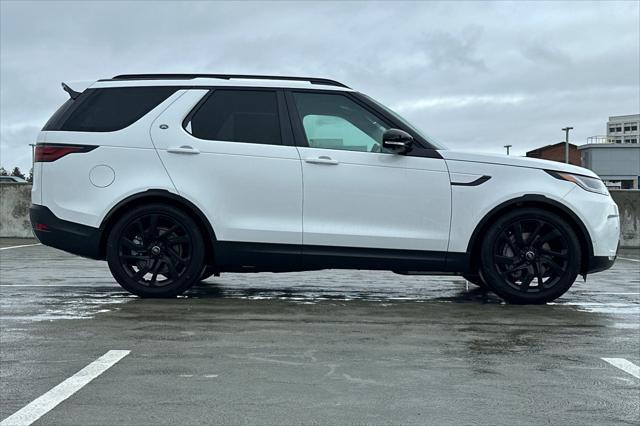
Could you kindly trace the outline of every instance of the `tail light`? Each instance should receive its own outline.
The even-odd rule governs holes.
[[[37,144],[35,148],[34,162],[53,162],[69,154],[76,153],[83,153],[91,151],[98,146],[84,145],[54,144]]]

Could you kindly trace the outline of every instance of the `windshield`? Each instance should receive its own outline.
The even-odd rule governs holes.
[[[416,134],[424,139],[428,142],[436,149],[446,149],[446,147],[436,139],[426,134],[417,128],[401,116],[381,103],[372,98],[365,94],[361,94],[381,109],[393,117],[412,132]]]

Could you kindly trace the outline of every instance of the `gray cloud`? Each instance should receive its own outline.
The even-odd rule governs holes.
[[[290,2],[261,3],[249,2],[2,2],[0,11],[0,163],[7,168],[16,165],[28,170],[30,155],[28,144],[34,141],[39,128],[66,98],[59,81],[95,79],[131,72],[218,72],[307,75],[335,78],[398,109],[415,124],[453,148],[501,152],[503,144],[513,144],[517,155],[537,146],[561,140],[561,126],[575,126],[574,141],[585,142],[588,136],[604,133],[607,115],[638,113],[640,109],[640,5],[636,2],[575,3],[439,2],[382,3]]]

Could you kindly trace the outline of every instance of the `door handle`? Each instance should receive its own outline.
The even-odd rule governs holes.
[[[313,164],[338,165],[340,163],[336,160],[333,160],[331,157],[327,156],[320,156],[318,157],[307,158],[306,157],[305,162]]]
[[[175,148],[168,148],[167,151],[168,153],[183,154],[199,154],[200,152],[199,150],[190,146],[186,145],[182,145],[182,146]]]

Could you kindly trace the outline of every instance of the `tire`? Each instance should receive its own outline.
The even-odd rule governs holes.
[[[542,209],[534,208],[523,208],[508,213],[496,220],[487,231],[481,247],[481,272],[489,288],[509,303],[520,304],[543,304],[554,300],[564,294],[573,284],[580,270],[581,256],[580,244],[575,233],[569,224],[557,215]]]
[[[206,265],[203,270],[199,279],[201,281],[203,281],[207,279],[213,275],[216,274],[217,270],[216,266],[211,265]]]
[[[484,289],[488,289],[488,288],[487,284],[483,281],[482,277],[478,274],[479,275],[463,275],[463,278],[469,282],[479,287]]]
[[[204,267],[204,242],[197,225],[191,217],[179,208],[160,204],[152,204],[132,209],[119,218],[108,234],[106,256],[110,270],[117,282],[126,290],[141,297],[158,298],[174,297],[184,292],[199,280]]]

